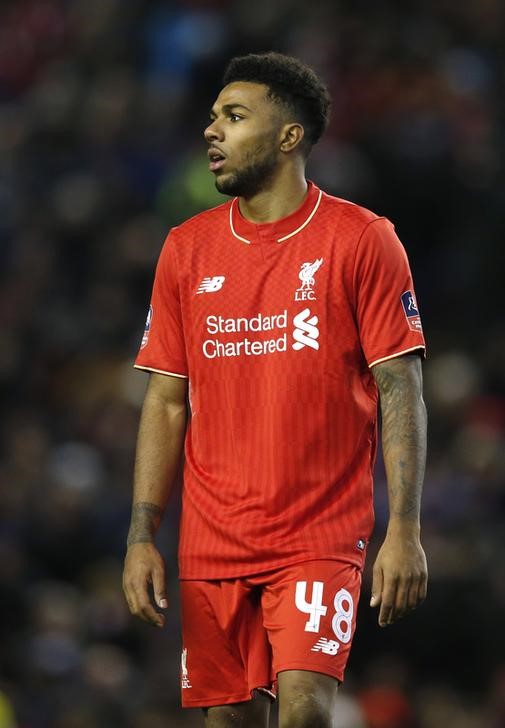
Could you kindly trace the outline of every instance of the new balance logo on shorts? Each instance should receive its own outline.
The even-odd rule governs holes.
[[[217,291],[221,289],[225,280],[225,276],[215,276],[211,277],[206,277],[202,280],[196,294],[207,293],[212,293]]]
[[[340,646],[338,642],[334,640],[329,640],[325,637],[321,637],[310,650],[316,652],[320,651],[328,655],[336,655]]]

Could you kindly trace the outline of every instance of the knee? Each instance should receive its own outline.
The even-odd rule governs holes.
[[[333,723],[332,718],[332,710],[323,697],[313,692],[300,692],[289,696],[280,707],[279,724],[279,728],[331,728]]]
[[[233,706],[221,706],[210,709],[205,709],[203,710],[205,718],[205,728],[237,728],[243,725],[243,717],[240,710]]]

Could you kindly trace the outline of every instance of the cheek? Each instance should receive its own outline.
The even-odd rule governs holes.
[[[274,145],[270,136],[268,137],[263,137],[256,139],[254,143],[250,143],[241,149],[241,158],[248,163],[256,163],[271,157],[275,152]]]

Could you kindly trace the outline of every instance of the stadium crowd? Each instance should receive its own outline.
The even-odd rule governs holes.
[[[208,171],[202,134],[227,58],[238,53],[273,49],[297,55],[314,66],[328,82],[334,101],[331,126],[311,159],[310,176],[327,191],[360,203],[393,220],[410,256],[428,343],[425,382],[430,422],[429,459],[424,496],[423,535],[431,572],[428,599],[420,610],[393,628],[380,631],[368,606],[371,573],[366,572],[357,633],[336,724],[340,728],[503,728],[505,724],[505,537],[505,319],[502,305],[505,223],[504,53],[505,5],[501,0],[388,0],[303,3],[299,0],[171,0],[5,0],[0,6],[0,392],[0,728],[156,728],[201,726],[200,712],[179,710],[179,638],[176,559],[177,501],[172,502],[162,535],[171,599],[167,626],[160,634],[129,616],[121,590],[121,573],[129,516],[135,435],[146,376],[132,369],[146,314],[155,261],[168,228],[196,212],[221,201]],[[376,540],[383,532],[388,511],[381,462],[377,463]]]

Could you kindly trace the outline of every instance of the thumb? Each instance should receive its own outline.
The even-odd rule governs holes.
[[[153,589],[156,602],[159,607],[164,609],[168,607],[168,601],[166,592],[165,575],[163,565],[154,569],[152,574],[153,582]]]
[[[374,607],[378,606],[381,602],[383,583],[383,576],[382,569],[376,567],[373,571],[373,575],[371,595],[370,606]]]

